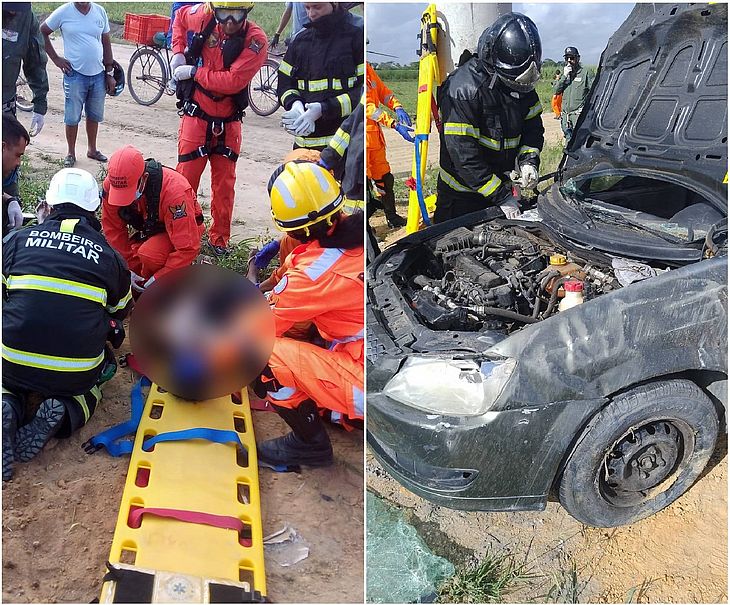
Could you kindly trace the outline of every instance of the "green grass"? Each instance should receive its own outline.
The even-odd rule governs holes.
[[[497,603],[504,602],[506,595],[517,588],[519,583],[534,577],[526,571],[524,566],[516,561],[513,555],[488,552],[481,561],[458,571],[441,585],[438,590],[439,602],[446,603]]]
[[[171,2],[101,2],[100,5],[104,7],[111,22],[123,25],[126,13],[143,14],[157,14],[169,16],[172,4]],[[274,34],[285,6],[283,2],[257,2],[251,14],[251,19],[264,29],[269,37]],[[64,3],[44,2],[33,2],[33,11],[38,15],[47,15]],[[362,9],[358,8],[352,12],[362,14]],[[291,20],[284,33],[291,28]]]
[[[19,195],[23,211],[28,212],[34,212],[37,205],[40,200],[45,199],[49,184],[53,175],[63,167],[63,161],[58,159],[53,158],[42,154],[43,166],[38,165],[31,167],[30,160],[25,156],[22,158],[20,171],[21,173],[18,183]]]

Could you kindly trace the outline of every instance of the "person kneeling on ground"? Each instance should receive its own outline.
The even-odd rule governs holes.
[[[123,259],[106,241],[94,213],[99,205],[99,189],[94,177],[83,169],[63,169],[51,179],[46,199],[51,214],[39,225],[14,231],[3,240],[2,421],[2,477],[5,482],[11,478],[15,461],[27,462],[38,454],[52,436],[67,437],[88,422],[101,399],[100,384],[113,376],[116,366],[112,352],[105,344],[107,340],[117,349],[125,339],[122,323],[132,304],[129,271]]]
[[[132,288],[140,293],[158,277],[175,269],[190,265],[200,253],[202,236],[205,230],[202,211],[194,191],[184,176],[152,159],[144,160],[140,151],[132,146],[126,146],[111,155],[109,173],[103,184],[102,225],[109,242],[126,260],[131,270]],[[135,232],[130,237],[129,226]]]
[[[287,258],[288,270],[270,294],[270,302],[275,318],[277,339],[268,365],[253,387],[259,397],[265,397],[292,430],[288,435],[258,443],[258,458],[267,464],[325,466],[333,463],[332,447],[319,410],[330,410],[333,418],[362,419],[364,414],[364,340],[363,214],[359,212],[349,216],[342,213],[344,197],[340,186],[330,173],[317,164],[289,162],[275,171],[269,183],[272,212],[277,227],[302,243]],[[288,337],[287,333],[296,323],[311,321],[330,348]]]

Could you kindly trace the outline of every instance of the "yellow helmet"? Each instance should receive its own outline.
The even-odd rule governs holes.
[[[274,172],[269,182],[269,189],[272,217],[278,228],[283,231],[291,231],[305,229],[326,219],[331,224],[330,217],[340,210],[344,202],[344,198],[340,185],[326,169],[314,163],[301,161],[285,163]]]
[[[236,9],[251,10],[254,6],[254,2],[244,2],[222,1],[214,1],[209,3],[213,9],[219,8],[228,9]]]

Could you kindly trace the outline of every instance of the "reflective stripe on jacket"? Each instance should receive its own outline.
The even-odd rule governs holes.
[[[46,395],[73,396],[88,392],[95,384],[103,367],[104,347],[109,332],[111,318],[124,319],[131,306],[130,273],[124,261],[111,247],[101,233],[99,223],[89,214],[65,210],[53,212],[41,225],[24,228],[13,233],[3,246],[3,333],[2,338],[3,384],[10,387],[36,391]]]

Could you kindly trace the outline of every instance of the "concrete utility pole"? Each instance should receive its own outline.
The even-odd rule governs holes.
[[[484,29],[492,23],[500,16],[512,10],[512,3],[462,3],[442,2],[436,3],[438,18],[443,30],[439,35],[437,45],[440,74],[443,79],[454,70],[462,53],[466,49],[476,54],[477,44],[480,36]]]

